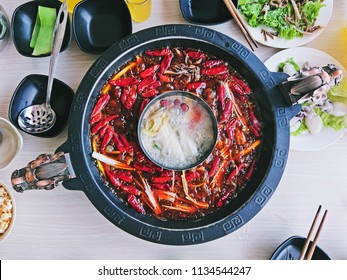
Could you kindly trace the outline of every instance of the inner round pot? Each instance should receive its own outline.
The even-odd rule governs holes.
[[[108,49],[92,66],[84,77],[74,97],[70,112],[68,132],[68,140],[56,150],[69,155],[70,162],[75,174],[74,178],[64,181],[63,186],[68,189],[75,190],[82,190],[93,204],[107,219],[120,228],[133,235],[146,240],[157,243],[176,245],[186,245],[207,242],[224,236],[240,228],[253,218],[267,203],[274,192],[283,174],[289,150],[289,120],[297,113],[298,109],[288,108],[277,85],[286,79],[286,75],[278,73],[271,73],[257,57],[248,49],[238,42],[218,32],[204,27],[188,25],[168,25],[150,28],[128,36]],[[149,49],[158,49],[166,47],[182,47],[199,49],[219,57],[230,64],[247,82],[253,91],[254,101],[258,106],[263,127],[263,136],[261,149],[259,153],[258,166],[244,190],[232,202],[197,220],[164,221],[151,216],[140,214],[126,205],[123,201],[113,194],[100,175],[91,154],[90,131],[89,118],[96,100],[101,90],[113,72],[135,56]]]
[[[202,163],[212,152],[217,141],[218,133],[218,126],[216,118],[208,104],[204,100],[193,94],[188,92],[177,90],[172,90],[161,94],[150,101],[143,111],[139,119],[137,132],[139,143],[143,151],[149,159],[157,165],[165,169],[170,170],[181,171],[190,169]],[[145,144],[143,137],[146,136],[144,132],[145,119],[148,117],[149,112],[154,106],[158,105],[158,111],[164,109],[170,111],[166,108],[170,105],[171,109],[178,110],[179,118],[188,118],[183,116],[188,112],[183,112],[179,106],[174,104],[165,104],[165,106],[161,106],[162,101],[170,102],[177,98],[178,101],[182,100],[193,101],[197,107],[198,106],[205,111],[206,115],[209,119],[205,119],[205,123],[209,121],[211,125],[210,131],[200,131],[212,137],[205,137],[212,139],[208,142],[208,146],[197,156],[190,160],[183,151],[183,155],[187,159],[180,161],[177,157],[177,149],[172,148],[173,152],[171,154],[163,155],[162,158],[154,156],[156,151],[153,154],[153,149],[151,150],[147,142]],[[172,134],[180,133],[178,128],[172,130]],[[179,138],[188,136],[178,135],[178,143],[182,142],[179,139]],[[187,111],[192,110],[195,108],[190,108],[186,105]],[[171,160],[176,156],[175,163]],[[170,135],[163,135],[163,139],[165,138]],[[167,144],[169,147],[170,143]]]

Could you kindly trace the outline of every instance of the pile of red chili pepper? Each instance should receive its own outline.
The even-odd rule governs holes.
[[[139,213],[153,215],[161,219],[193,219],[201,217],[232,201],[247,184],[256,168],[257,155],[261,145],[262,126],[255,103],[253,102],[251,90],[243,78],[227,62],[200,50],[176,47],[149,50],[135,57],[115,72],[101,90],[90,117],[90,134],[94,159],[102,177],[116,195]],[[140,114],[152,98],[164,92],[177,89],[191,92],[200,97],[211,107],[218,121],[218,138],[214,151],[201,165],[184,172],[165,170],[151,162],[141,150],[137,136],[137,127]]]

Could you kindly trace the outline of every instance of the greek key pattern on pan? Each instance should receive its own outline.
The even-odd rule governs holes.
[[[76,94],[76,99],[74,103],[73,110],[74,112],[81,113],[83,111],[84,105],[86,101],[88,94],[89,93],[81,91]]]
[[[276,86],[276,83],[271,76],[269,71],[267,70],[262,70],[259,74],[259,75],[261,78],[265,83],[265,84],[268,88],[272,88]]]
[[[70,136],[71,148],[72,152],[79,152],[81,151],[81,147],[80,134],[78,133],[71,133]]]
[[[222,228],[225,232],[226,234],[231,232],[235,230],[237,228],[241,226],[244,222],[241,216],[237,215],[228,220],[224,223],[222,224]]]
[[[119,47],[121,51],[124,51],[130,48],[131,47],[132,47],[139,43],[139,40],[137,36],[135,35],[133,35],[129,37],[128,38],[123,40],[119,43]]]
[[[160,26],[155,29],[156,33],[156,36],[165,36],[172,35],[176,34],[176,27],[174,26]]]
[[[162,234],[160,231],[154,230],[148,227],[141,227],[139,234],[140,236],[150,240],[156,241],[160,241]]]
[[[124,216],[120,215],[112,206],[108,206],[103,209],[103,210],[106,215],[117,224],[120,225],[124,220],[125,219]]]
[[[231,45],[231,49],[235,50],[243,59],[247,59],[251,52],[240,43],[236,41],[233,41]]]
[[[286,160],[288,153],[288,149],[282,148],[278,147],[280,148],[276,148],[275,157],[273,166],[276,168],[284,169],[285,168]]]
[[[89,174],[87,171],[82,172],[79,176],[80,180],[81,180],[86,191],[91,192],[95,190],[96,188],[94,184],[92,184],[90,175]]]
[[[204,28],[200,27],[196,27],[195,31],[195,35],[208,39],[213,39],[215,36],[215,32],[212,30],[208,30]]]
[[[183,243],[196,243],[203,242],[204,240],[204,235],[202,231],[196,231],[198,232],[193,232],[183,233],[182,235],[182,239]]]
[[[278,108],[276,112],[277,112],[278,120],[277,122],[279,127],[284,127],[288,126],[288,122],[289,122],[287,117],[285,108]]]
[[[255,203],[256,203],[260,206],[263,207],[266,202],[270,197],[273,191],[272,190],[268,185],[264,185],[264,186],[261,191],[254,199]]]
[[[90,69],[89,73],[93,78],[96,78],[102,71],[107,65],[107,61],[103,60],[105,59],[102,59],[98,60],[91,70]]]

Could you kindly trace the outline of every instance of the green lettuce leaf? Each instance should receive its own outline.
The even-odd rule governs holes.
[[[322,110],[318,108],[314,108],[314,110],[316,113],[316,114],[320,116],[323,122],[323,124],[325,127],[329,127],[334,129],[337,131],[347,127],[345,119],[346,119],[346,116],[335,116],[323,111]]]
[[[318,1],[316,2],[314,2],[311,1],[306,3],[302,6],[302,12],[303,14],[310,24],[314,24],[313,23],[316,19],[318,16],[319,12],[322,7],[326,7],[324,6],[326,5]]]
[[[347,82],[345,78],[343,78],[341,83],[337,86],[332,87],[328,93],[328,98],[333,102],[343,102],[347,104]]]
[[[293,57],[292,57],[287,60],[283,62],[279,63],[279,71],[282,72],[283,72],[283,69],[286,63],[289,63],[293,65],[296,71],[298,71],[302,68],[295,62]]]
[[[298,136],[308,131],[308,128],[305,123],[305,120],[303,120],[300,125],[298,129],[293,132],[289,133],[293,136]]]

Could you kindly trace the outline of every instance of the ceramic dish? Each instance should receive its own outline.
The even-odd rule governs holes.
[[[334,58],[324,52],[316,49],[304,47],[299,47],[297,48],[289,49],[281,51],[277,53],[268,59],[265,64],[270,71],[277,72],[279,63],[283,62],[292,57],[293,57],[296,63],[301,66],[308,61],[311,66],[323,66],[329,63],[333,63],[339,67],[343,70],[343,76],[347,78],[347,73],[343,66]],[[327,147],[333,144],[339,140],[346,133],[347,129],[343,129],[336,131],[331,128],[324,127],[319,133],[315,134],[307,134],[296,136],[291,136],[290,147],[292,150],[303,151],[314,151],[322,149]]]
[[[26,107],[37,104],[42,104],[45,102],[47,85],[47,76],[45,75],[32,74],[24,78],[18,86],[13,95],[9,107],[9,118],[13,125],[22,130],[18,124],[18,118],[21,111]],[[66,125],[68,120],[70,108],[71,106],[74,94],[73,90],[67,85],[58,79],[54,79],[52,91],[51,102],[52,109],[55,111],[57,117],[56,122],[52,128],[45,132],[32,134],[27,132],[25,132],[31,135],[41,137],[52,137],[56,136],[62,132]]]
[[[210,25],[219,24],[227,21],[232,18],[228,10],[222,0],[217,0],[213,1],[207,0],[179,0],[180,4],[181,12],[186,21],[196,24]],[[237,0],[233,0],[234,3],[237,7]]]
[[[0,154],[1,155],[0,160],[0,171],[5,169],[9,165],[11,164],[21,150],[23,145],[23,141],[22,137],[17,130],[9,121],[5,119],[0,117]]]
[[[1,179],[0,182],[0,244],[9,236],[13,228],[13,226],[15,222],[15,204],[13,196],[9,190],[9,188]]]
[[[317,38],[324,30],[324,28],[318,30],[312,34],[308,35],[304,35],[303,37],[298,38],[294,38],[291,40],[287,40],[282,38],[274,37],[274,39],[268,38],[266,41],[261,31],[262,28],[258,26],[256,28],[248,26],[250,32],[254,39],[258,42],[262,44],[270,47],[279,48],[291,48],[300,46],[308,43]],[[319,25],[323,27],[327,26],[329,22],[332,15],[333,9],[333,1],[325,1],[326,6],[321,9],[315,25]]]
[[[93,1],[86,0],[81,2],[74,7],[73,18],[73,29],[75,38],[78,45],[81,50],[87,53],[92,53],[96,54],[104,52],[110,46],[122,38],[132,33],[132,22],[130,12],[127,6],[123,0],[115,0]]]
[[[37,0],[25,3],[21,6],[17,7],[13,14],[12,19],[12,33],[14,44],[18,52],[22,55],[28,57],[45,57],[50,55],[50,53],[37,56],[32,55],[33,50],[30,46],[30,42],[36,19],[37,14],[38,6],[42,6],[56,8],[57,14],[62,2],[51,0]],[[66,29],[61,49],[61,52],[65,50],[69,45],[71,41],[71,28],[70,19],[68,18]]]
[[[292,237],[291,237],[285,241],[279,246],[271,257],[271,260],[298,260],[301,252],[301,250],[304,245],[306,239],[302,237],[298,236],[294,236]],[[314,253],[312,257],[312,260],[330,260],[330,257],[318,246],[316,246]]]
[[[10,25],[9,20],[6,12],[0,3],[0,52],[4,49],[8,42],[10,31],[9,33]]]

